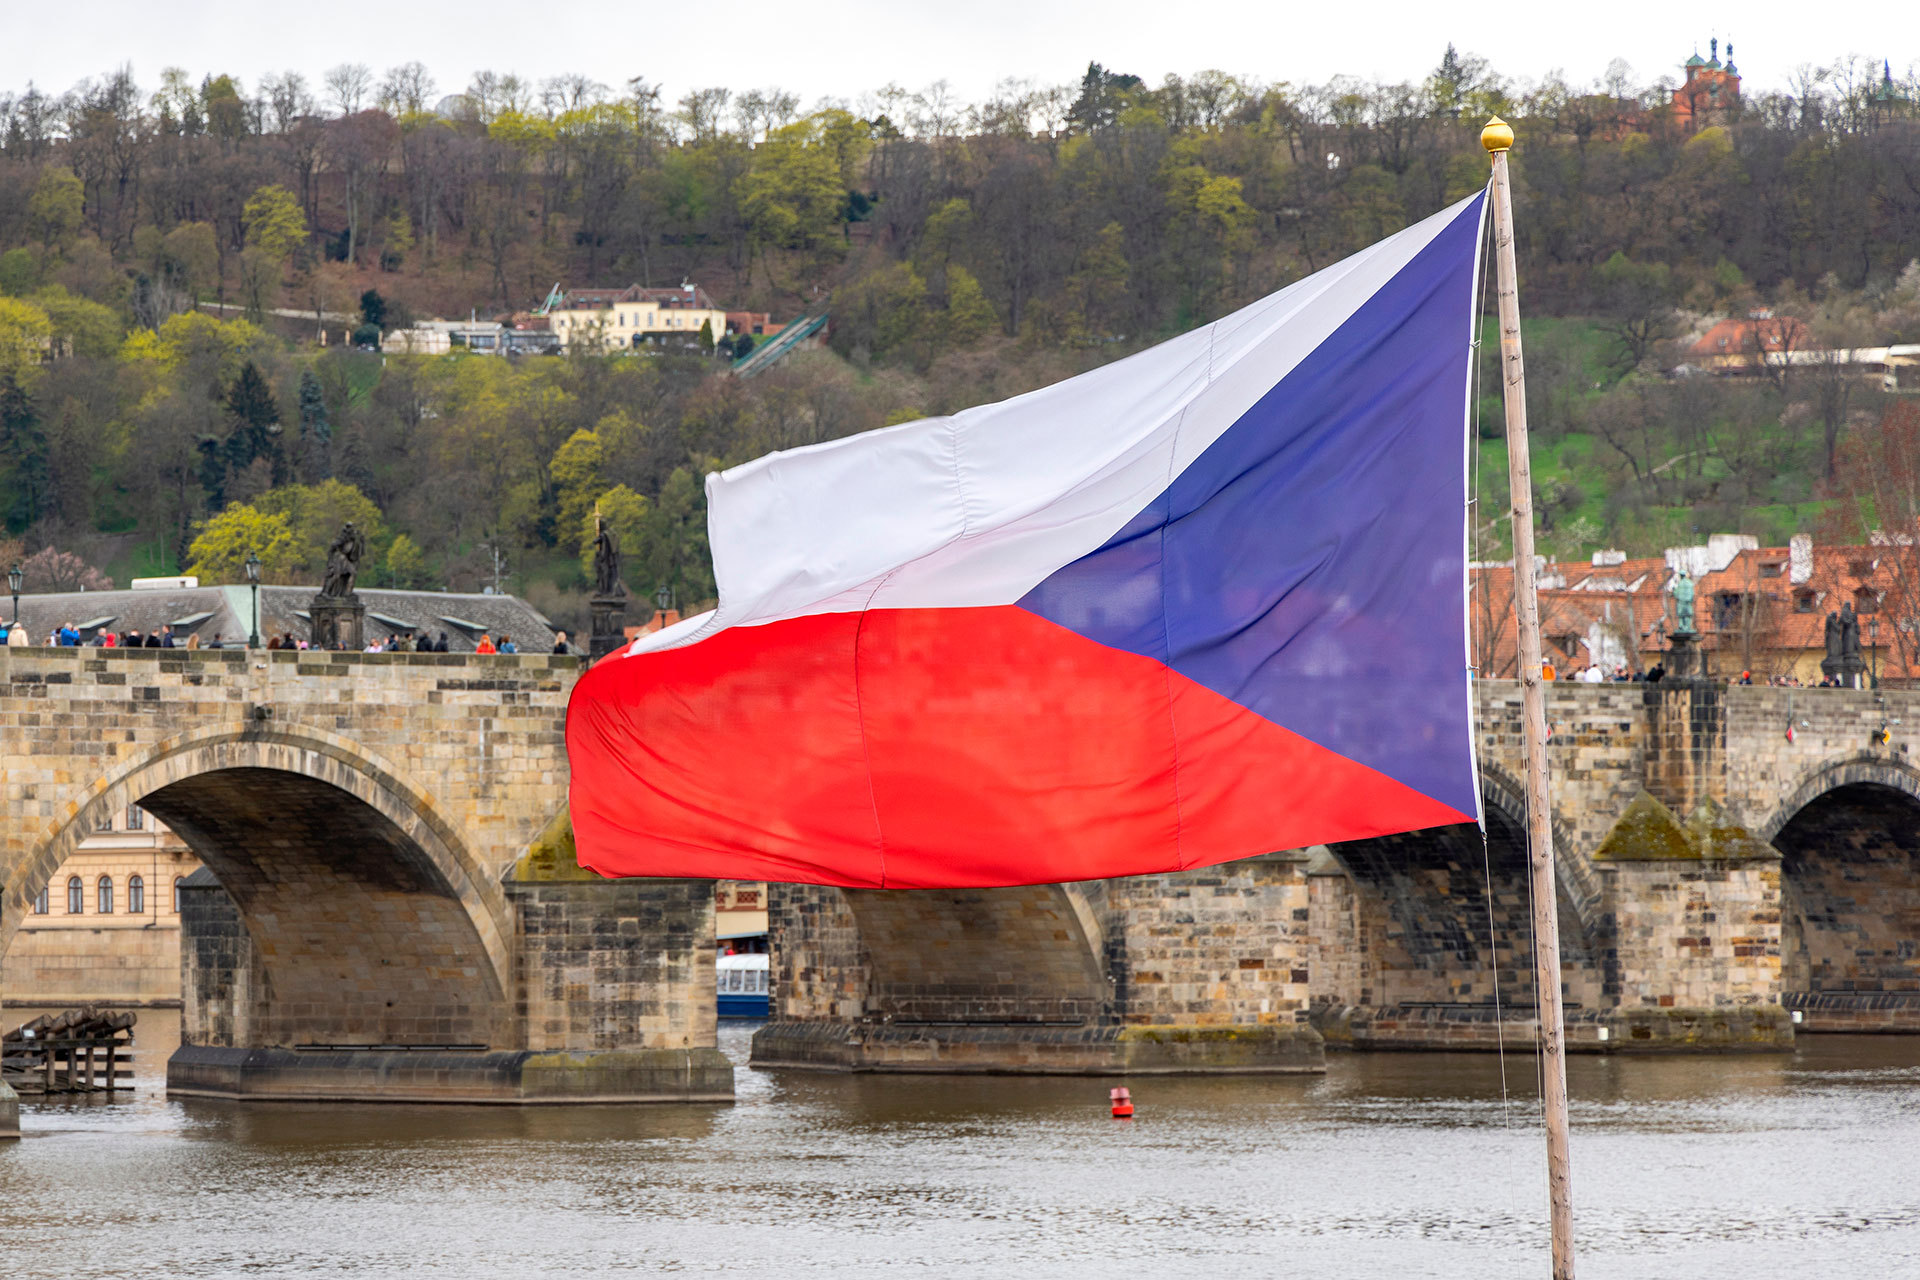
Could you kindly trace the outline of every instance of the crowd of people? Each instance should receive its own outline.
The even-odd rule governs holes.
[[[1616,665],[1610,672],[1600,664],[1591,664],[1571,671],[1562,677],[1550,662],[1543,664],[1543,679],[1550,681],[1560,679],[1583,683],[1633,682],[1660,683],[1667,675],[1663,663],[1657,662],[1645,671],[1630,670],[1623,664]],[[1827,676],[1816,682],[1809,683],[1791,674],[1760,678],[1757,683],[1778,687],[1851,688],[1843,677]],[[1752,685],[1757,682],[1751,670],[1743,670],[1730,681],[1741,685]]]
[[[69,621],[36,642],[25,625],[17,621],[0,627],[0,641],[11,648],[39,644],[50,647],[136,648],[179,648],[190,649],[227,647],[221,633],[214,633],[209,641],[203,642],[196,632],[181,640],[170,625],[163,625],[159,630],[143,634],[136,628],[121,632],[98,630],[86,633]]]
[[[0,643],[12,648],[38,644],[55,647],[188,649],[247,648],[243,637],[230,642],[218,631],[204,642],[196,631],[179,638],[170,624],[143,635],[137,628],[118,633],[102,629],[85,632],[69,621],[37,642],[24,624],[17,622],[0,625]],[[449,635],[443,630],[436,635],[403,633],[369,639],[363,650],[370,653],[395,652],[450,653]],[[475,654],[515,654],[521,651],[510,635],[503,633],[496,642],[490,633],[483,633],[474,648]],[[309,641],[287,632],[269,637],[264,647],[270,650],[290,649],[304,651],[314,647]],[[563,655],[574,653],[565,630],[554,633],[552,654]]]

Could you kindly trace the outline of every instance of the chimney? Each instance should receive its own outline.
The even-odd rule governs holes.
[[[1789,571],[1791,585],[1801,585],[1810,581],[1813,570],[1813,547],[1810,535],[1802,533],[1793,535],[1790,541],[1790,564]]]

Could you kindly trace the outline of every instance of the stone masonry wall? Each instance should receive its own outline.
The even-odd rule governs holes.
[[[518,919],[520,970],[517,986],[520,1016],[529,1049],[583,1051],[690,1048],[714,1045],[717,1020],[713,939],[713,881],[703,880],[631,880],[507,885]]]
[[[768,908],[772,1016],[800,1020],[829,1019],[853,1022],[865,1017],[872,979],[871,967],[857,921],[843,891],[829,886],[769,883]]]
[[[566,698],[579,667],[578,659],[540,655],[493,656],[220,650],[120,650],[36,647],[0,651],[0,880],[0,943],[4,943],[57,863],[60,842],[79,810],[105,800],[117,807],[138,800],[143,765],[198,737],[250,734],[323,744],[404,796],[422,823],[441,829],[473,865],[472,908],[503,935],[509,927],[497,880],[530,837],[564,804],[566,779],[563,731]],[[116,777],[127,784],[104,795]]]
[[[1777,859],[1637,861],[1602,868],[1614,920],[1613,939],[1620,1008],[1721,1008],[1779,1004],[1781,950],[1780,873]]]
[[[1305,854],[1289,852],[1194,871],[1105,882],[1111,902],[1111,930],[1119,942],[1109,947],[1116,1017],[1128,1025],[1237,1026],[1305,1023],[1309,1004],[1309,895]]]
[[[234,1047],[251,1044],[256,1005],[263,999],[265,986],[251,937],[236,905],[209,870],[201,869],[181,883],[182,991],[181,1039],[183,1044]]]

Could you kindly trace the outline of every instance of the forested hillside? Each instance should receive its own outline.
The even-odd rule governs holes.
[[[1514,81],[1451,49],[1429,77],[1409,84],[1272,84],[1208,71],[1154,85],[1095,65],[1067,86],[1009,85],[985,103],[892,88],[807,107],[780,90],[701,89],[670,101],[656,86],[482,74],[446,93],[418,66],[337,68],[315,86],[297,76],[163,73],[156,86],[117,71],[59,94],[28,87],[0,94],[0,511],[47,587],[60,550],[117,577],[189,567],[220,578],[255,548],[280,577],[310,576],[330,525],[350,511],[374,526],[377,581],[470,588],[497,577],[568,620],[577,606],[581,531],[597,503],[626,532],[636,593],[666,582],[688,603],[708,594],[700,475],[717,464],[1024,391],[1219,316],[1474,191],[1485,179],[1478,127],[1495,110],[1515,121],[1522,275],[1547,545],[1566,555],[1611,543],[1639,551],[1704,530],[1742,528],[1773,538],[1819,521],[1846,437],[1878,419],[1884,394],[1874,382],[1794,374],[1744,381],[1670,376],[1710,319],[1770,306],[1833,347],[1920,340],[1920,128],[1904,105],[1913,92],[1852,62],[1801,77],[1793,94],[1750,94],[1726,125],[1688,132],[1672,119],[1666,83],[1640,84],[1621,66],[1598,86]],[[760,379],[737,381],[701,354],[564,358],[408,357],[313,346],[314,314],[358,313],[386,328],[429,316],[525,312],[553,285],[677,284],[691,278],[729,307],[791,316],[831,299],[832,350],[806,353]],[[1496,413],[1483,414],[1482,492],[1504,486]],[[1497,555],[1505,534],[1487,520],[1481,550]]]

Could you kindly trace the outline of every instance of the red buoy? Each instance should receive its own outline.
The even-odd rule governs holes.
[[[1130,1098],[1129,1090],[1123,1086],[1110,1090],[1111,1112],[1113,1118],[1131,1119],[1134,1114],[1134,1108]]]

